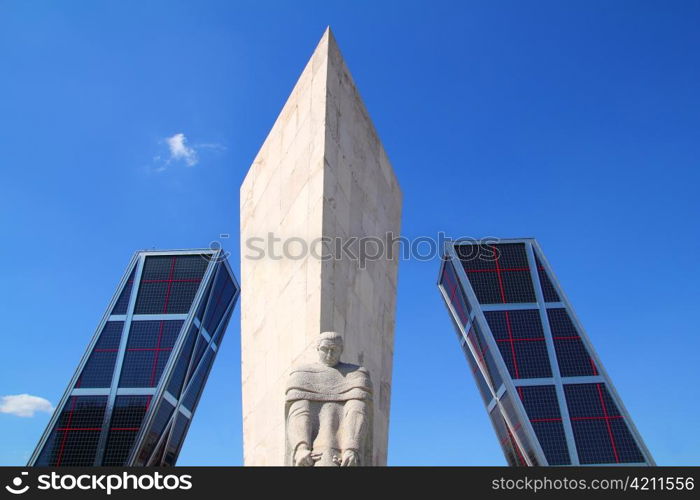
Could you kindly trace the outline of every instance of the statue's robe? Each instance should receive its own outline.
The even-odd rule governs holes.
[[[353,364],[339,363],[332,368],[321,363],[315,363],[294,368],[290,374],[286,389],[287,463],[293,465],[294,452],[303,443],[311,450],[315,465],[339,465],[344,450],[353,450],[358,453],[360,465],[371,465],[371,450],[372,386],[369,374],[365,368]]]

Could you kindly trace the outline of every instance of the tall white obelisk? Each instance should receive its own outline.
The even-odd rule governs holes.
[[[373,445],[373,465],[386,465],[387,457],[398,255],[384,255],[361,264],[350,255],[322,250],[320,239],[343,241],[353,237],[386,239],[386,234],[400,235],[401,192],[391,166],[330,30],[326,30],[259,152],[240,189],[242,299],[242,374],[244,461],[246,465],[284,465],[285,444],[284,391],[289,368],[300,362],[316,360],[315,344],[320,332],[332,330],[342,334],[346,343],[342,361],[366,366],[374,383]]]

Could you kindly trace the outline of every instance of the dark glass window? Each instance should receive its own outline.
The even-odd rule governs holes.
[[[536,301],[532,283],[525,245],[521,243],[516,244],[478,245],[459,245],[455,248],[479,302],[483,304],[500,303],[532,303]],[[475,254],[474,247],[481,249]]]
[[[148,461],[165,430],[174,410],[173,406],[165,400],[161,400],[161,403],[152,421],[143,444],[139,450],[135,466],[143,466],[147,465]]]
[[[76,384],[76,388],[110,388],[117,354],[117,349],[107,352],[94,350],[88,359],[84,368]]]
[[[181,255],[177,256],[148,256],[145,261],[135,308],[135,314],[183,314],[188,312],[208,264],[207,260],[202,255]]]
[[[214,351],[209,348],[204,355],[201,363],[186,387],[186,391],[182,400],[182,403],[189,411],[194,412],[207,379],[214,357]]]
[[[536,253],[535,252],[535,257],[538,273],[540,283],[543,296],[545,302],[559,302],[560,298],[549,277],[544,267],[541,262]]]
[[[496,433],[503,450],[507,463],[511,466],[527,466],[527,463],[521,450],[507,426],[498,406],[495,406],[489,414]]]
[[[152,396],[130,395],[128,396],[117,396],[115,402],[107,440],[103,465],[108,466],[124,466],[134,443],[135,438],[141,426],[144,417],[148,409]]]
[[[520,442],[522,451],[530,460],[533,465],[538,465],[538,460],[531,442],[526,433],[519,416],[516,412],[513,401],[510,393],[507,392],[501,396],[500,400],[503,410],[513,426],[512,431]]]
[[[459,317],[460,322],[464,327],[468,322],[471,308],[465,297],[462,289],[459,283],[453,265],[448,259],[444,266],[443,273],[441,277],[441,283],[448,297],[451,304]]]
[[[169,321],[132,321],[124,359],[119,387],[155,387],[158,383],[183,323],[179,319]]]
[[[195,374],[195,370],[196,370],[209,344],[202,335],[198,335],[195,345],[194,351],[190,365],[190,368],[187,374],[185,381],[186,386]]]
[[[527,378],[546,378],[552,376],[544,334],[538,310],[515,310],[513,311],[486,311],[484,314],[506,365],[512,378],[516,379]]]
[[[497,368],[493,355],[489,350],[488,346],[476,322],[473,322],[467,335],[467,340],[473,348],[477,360],[479,364],[484,366],[486,371],[484,377],[491,382],[493,388],[496,392],[502,383],[502,380]]]
[[[111,386],[112,378],[119,345],[123,329],[124,322],[120,321],[111,321],[106,323],[76,383],[76,387],[81,388],[107,388]]]
[[[97,447],[102,427],[107,398],[106,396],[71,396],[61,412],[57,422],[37,460],[36,466],[90,466],[94,465]]]
[[[212,292],[208,298],[207,305],[202,323],[208,334],[213,335],[225,312],[236,292],[236,288],[225,268],[224,264],[220,262],[219,268],[213,288]]]
[[[131,294],[133,287],[134,278],[137,266],[135,266],[131,273],[111,313],[113,315],[119,315],[126,314]]]
[[[107,321],[95,345],[95,350],[105,350],[118,349],[121,339],[124,323],[123,321]]]
[[[230,307],[224,318],[222,320],[214,337],[213,342],[216,344],[217,348],[220,348],[222,340],[227,328],[232,314],[234,309],[233,307]]]
[[[167,437],[170,433],[173,426],[172,422],[165,431],[164,434],[166,438],[159,443],[157,448],[153,455],[149,461],[148,465],[153,466],[159,466],[164,465],[163,463],[164,453],[167,441]]]
[[[200,325],[204,315],[208,300],[210,296],[214,280],[213,276],[207,285],[205,292],[203,294],[201,302],[198,309],[196,313],[196,317],[200,320]]]
[[[534,431],[548,461],[549,465],[566,465],[571,464],[555,388],[552,384],[545,386],[528,386],[518,387],[518,392]]]
[[[189,426],[189,420],[182,414],[178,414],[171,434],[166,447],[164,456],[162,461],[162,465],[174,466],[177,460],[181,446],[184,440],[184,437]]]
[[[562,377],[597,375],[598,371],[593,360],[587,351],[584,344],[577,331],[566,310],[562,308],[547,309],[548,318],[553,338],[560,371]]]
[[[168,386],[168,392],[176,398],[179,399],[180,395],[187,372],[190,365],[193,349],[194,349],[195,341],[199,335],[198,330],[193,323],[183,346]]]
[[[493,398],[489,388],[477,364],[468,347],[465,343],[462,347],[464,353],[477,384],[477,386],[484,402],[487,405]]]
[[[600,383],[592,384],[565,384],[564,389],[579,458],[581,464],[638,463],[645,461],[624,419],[604,384]]]

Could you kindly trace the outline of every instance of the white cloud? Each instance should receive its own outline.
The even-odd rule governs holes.
[[[169,149],[170,155],[170,160],[183,160],[187,166],[195,166],[198,162],[198,156],[197,152],[194,148],[187,145],[187,139],[183,133],[177,133],[172,136],[165,139]]]
[[[0,413],[10,414],[21,417],[33,417],[36,411],[40,411],[49,413],[53,411],[53,407],[49,401],[43,398],[26,394],[20,394],[18,395],[9,395],[0,397]]]
[[[152,157],[152,163],[146,166],[147,172],[157,173],[161,173],[169,169],[171,165],[184,165],[188,167],[192,167],[200,163],[200,154],[204,156],[215,154],[221,154],[228,149],[222,144],[214,142],[203,142],[190,144],[187,137],[184,133],[177,133],[169,137],[166,137],[159,141],[159,145],[163,149]]]

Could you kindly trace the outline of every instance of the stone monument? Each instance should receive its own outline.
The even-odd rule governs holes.
[[[317,350],[320,362],[298,366],[291,371],[286,390],[287,452],[286,464],[298,466],[351,466],[371,464],[372,412],[372,388],[370,376],[366,369],[356,365],[340,362],[343,346],[342,337],[334,332],[324,332],[319,338]]]
[[[343,361],[365,368],[346,373],[346,382],[365,397],[345,402],[333,398],[330,412],[343,418],[343,434],[355,417],[354,408],[361,405],[367,413],[360,426],[367,450],[345,453],[349,445],[329,441],[328,447],[336,449],[313,463],[318,464],[340,460],[341,464],[386,465],[387,457],[398,255],[387,252],[361,262],[326,243],[386,239],[388,234],[397,239],[400,231],[401,194],[395,175],[329,28],[324,34],[247,173],[240,190],[241,264],[241,349],[244,465],[292,465],[287,432],[291,409],[294,425],[304,418],[290,399],[289,384],[307,376],[292,369],[317,361],[317,347],[321,332],[341,332],[344,342]],[[309,456],[298,457],[305,465],[319,456],[312,442]],[[309,372],[308,377],[326,381],[326,372]],[[328,381],[345,373],[345,363],[335,373]],[[371,401],[368,388],[370,376],[374,387]]]

